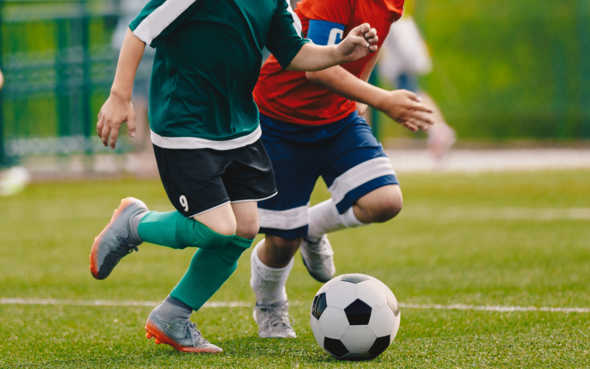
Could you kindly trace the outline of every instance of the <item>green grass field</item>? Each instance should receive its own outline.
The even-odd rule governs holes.
[[[391,287],[401,304],[448,305],[566,307],[590,308],[590,171],[463,175],[459,174],[401,175],[406,206],[399,217],[390,223],[341,232],[331,236],[339,273],[359,272],[374,275]],[[509,312],[402,307],[402,325],[394,344],[380,357],[370,362],[339,362],[329,357],[315,343],[308,322],[309,306],[320,284],[309,278],[298,256],[288,287],[298,340],[264,340],[257,338],[256,326],[251,317],[251,307],[204,308],[192,317],[208,339],[226,350],[219,356],[181,354],[166,346],[145,339],[143,327],[151,306],[93,306],[0,304],[0,368],[38,367],[43,368],[226,367],[247,368],[302,367],[448,368],[489,367],[590,367],[590,313],[576,313],[529,311]],[[140,246],[140,252],[125,258],[107,281],[95,281],[88,271],[88,256],[93,237],[104,227],[122,197],[133,196],[143,199],[154,211],[172,209],[159,182],[125,180],[87,182],[34,184],[18,196],[0,200],[0,299],[16,298],[33,299],[133,301],[159,301],[165,297],[185,271],[194,250],[177,251],[147,244]],[[244,255],[236,273],[212,300],[216,301],[254,303],[249,284],[249,252]],[[317,186],[312,204],[328,197],[324,185]]]

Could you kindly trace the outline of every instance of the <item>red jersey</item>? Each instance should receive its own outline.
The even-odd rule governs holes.
[[[284,70],[272,55],[263,66],[254,93],[254,98],[260,112],[272,118],[285,122],[306,125],[320,125],[332,123],[344,118],[356,110],[356,103],[319,86],[307,80],[305,72]],[[310,30],[310,20],[313,25],[319,21],[337,27],[341,24],[343,32],[335,28],[326,36],[327,44],[334,44],[338,38],[343,39],[354,28],[366,22],[376,29],[379,37],[377,44],[380,48],[386,38],[392,23],[402,17],[404,0],[304,0],[299,3],[295,12],[301,20],[303,37],[307,37]],[[360,78],[367,64],[375,54],[371,54],[361,59],[340,66]]]

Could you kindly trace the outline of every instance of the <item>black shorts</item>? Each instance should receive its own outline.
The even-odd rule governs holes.
[[[180,213],[188,217],[192,217],[228,203],[252,201],[259,201],[276,195],[277,191],[271,162],[262,143],[259,139],[254,143],[244,147],[231,150],[221,151],[210,149],[166,149],[154,145],[154,151],[161,179],[170,201]]]

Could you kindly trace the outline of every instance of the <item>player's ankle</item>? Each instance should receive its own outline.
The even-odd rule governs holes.
[[[167,296],[165,300],[159,305],[154,309],[157,313],[162,319],[170,321],[178,319],[188,320],[193,310],[192,308],[181,301],[170,296]]]

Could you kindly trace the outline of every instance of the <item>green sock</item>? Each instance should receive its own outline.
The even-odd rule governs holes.
[[[236,269],[238,260],[244,251],[250,247],[253,241],[236,236],[233,240],[224,246],[217,249],[199,249],[194,255],[189,268],[179,283],[170,294],[170,296],[184,303],[192,308],[196,311],[200,309],[226,281]]]
[[[140,220],[138,230],[139,236],[143,241],[176,249],[183,249],[187,247],[198,247],[204,249],[212,249],[222,247],[232,240],[234,236],[221,235],[215,232],[203,224],[191,218],[187,218],[177,211],[162,213],[151,211]]]

